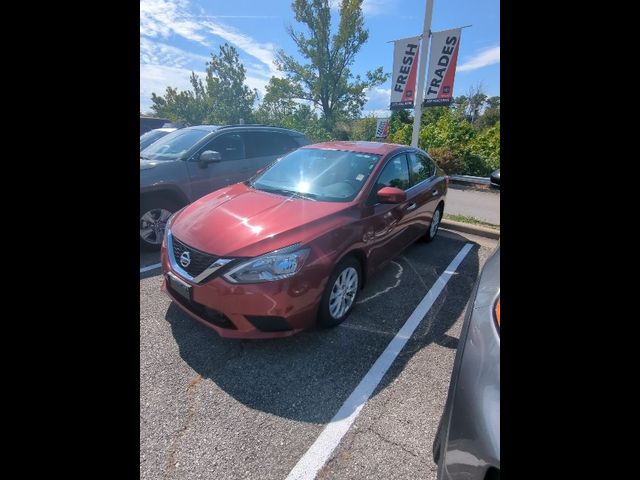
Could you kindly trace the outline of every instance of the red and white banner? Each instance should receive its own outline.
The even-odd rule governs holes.
[[[427,72],[424,97],[423,106],[445,106],[451,104],[453,97],[453,89],[456,66],[460,42],[461,28],[432,33],[431,41],[429,66]]]
[[[418,58],[420,37],[417,36],[394,41],[394,55],[390,104],[390,109],[407,109],[414,108],[415,88],[418,65]]]
[[[385,138],[388,136],[389,130],[389,123],[390,119],[388,118],[378,118],[377,121],[376,134],[376,138]]]

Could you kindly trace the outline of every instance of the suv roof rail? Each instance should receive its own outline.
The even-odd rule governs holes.
[[[227,128],[240,127],[259,126],[272,127],[272,125],[262,124],[256,123],[250,124],[244,123],[246,124],[233,124],[221,126],[218,128],[221,129]]]

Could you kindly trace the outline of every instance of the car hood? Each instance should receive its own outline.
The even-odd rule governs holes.
[[[189,205],[176,216],[171,226],[172,234],[181,241],[196,249],[219,256],[231,256],[250,257],[259,255],[300,242],[305,242],[324,232],[331,230],[352,218],[356,211],[352,203],[323,202],[293,197],[289,197],[255,190],[240,182],[212,193]]]
[[[157,161],[140,159],[140,170],[144,170],[154,168],[158,163]]]

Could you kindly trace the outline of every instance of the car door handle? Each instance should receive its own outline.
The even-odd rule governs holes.
[[[439,191],[438,193],[438,190],[433,190],[432,192],[432,196],[434,196],[438,195]]]
[[[417,208],[417,204],[416,203],[412,203],[408,205],[405,210],[407,211],[411,211]]]

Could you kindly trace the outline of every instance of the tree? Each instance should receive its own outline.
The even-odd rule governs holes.
[[[371,114],[368,116],[354,121],[351,130],[351,134],[350,136],[352,140],[375,141],[376,139],[377,119],[375,115]]]
[[[248,122],[253,120],[252,108],[258,93],[245,85],[246,71],[239,59],[238,50],[226,43],[220,47],[219,55],[212,54],[212,59],[207,64],[206,76],[204,82],[192,71],[190,82],[193,90],[179,91],[175,88],[167,87],[165,95],[161,97],[152,92],[152,109],[154,114],[171,119],[172,121],[190,124],[226,124],[239,123],[241,118]]]
[[[483,112],[481,116],[477,119],[476,125],[480,130],[494,126],[498,122],[500,121],[500,96],[494,96],[487,99],[486,103],[486,107]]]
[[[368,32],[364,27],[364,19],[362,11],[362,0],[342,0],[340,7],[340,18],[337,33],[331,37],[331,15],[328,0],[293,0],[292,7],[297,21],[307,26],[308,33],[294,31],[293,27],[288,27],[288,33],[296,45],[298,50],[310,63],[302,64],[282,50],[278,52],[276,62],[278,69],[283,71],[298,89],[298,98],[310,101],[321,110],[325,126],[328,130],[333,131],[338,120],[358,117],[366,101],[365,92],[369,88],[380,85],[387,80],[389,74],[384,74],[382,67],[366,73],[366,80],[354,75],[349,71],[361,46],[368,40]]]
[[[284,79],[276,77],[272,77],[266,87],[266,92],[262,102],[256,113],[256,117],[260,123],[270,124],[284,126],[283,124],[290,120],[295,112],[300,108],[300,104],[295,100],[299,95],[294,84],[288,79]]]

